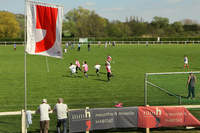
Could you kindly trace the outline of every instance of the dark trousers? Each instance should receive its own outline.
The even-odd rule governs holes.
[[[191,97],[191,93],[192,94],[192,98],[195,98],[195,88],[190,86],[188,88],[188,98],[190,98]]]
[[[96,73],[98,77],[99,75],[99,69],[96,69]]]
[[[111,74],[110,72],[107,72],[107,76],[108,82],[110,80]]]
[[[67,133],[67,119],[58,119],[57,122],[57,132],[60,133],[61,133],[61,127],[62,125],[63,127],[63,132],[62,133]]]
[[[77,74],[79,69],[81,72],[81,68],[77,66],[76,67],[76,72]]]

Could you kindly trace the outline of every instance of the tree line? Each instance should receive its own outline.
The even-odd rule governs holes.
[[[79,7],[69,11],[64,15],[63,24],[63,38],[74,37],[100,37],[105,38],[114,37],[118,38],[141,37],[148,38],[159,37],[200,37],[200,26],[197,22],[190,19],[187,19],[170,23],[168,18],[163,17],[155,16],[151,22],[147,22],[142,18],[137,17],[133,16],[127,17],[126,18],[125,22],[117,20],[111,21],[106,18],[102,17],[95,12],[81,7]],[[0,39],[7,38],[24,38],[24,14],[14,14],[10,12],[6,11],[0,11]]]

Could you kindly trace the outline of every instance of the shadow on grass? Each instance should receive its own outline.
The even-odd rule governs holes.
[[[110,82],[108,80],[100,79],[93,79],[95,80],[105,82]]]
[[[186,69],[189,73],[189,71],[194,70],[200,70],[200,67],[190,67],[189,69],[182,67],[172,67],[176,69],[181,69],[185,71]]]
[[[183,69],[184,71],[184,67],[176,67],[178,66],[172,68],[179,69]]]
[[[4,130],[0,130],[1,133],[8,133],[8,131]]]
[[[9,124],[14,125],[16,123],[8,122],[0,121],[0,124]]]
[[[88,74],[88,76],[98,76],[95,74]]]
[[[193,67],[189,69],[191,70],[200,70],[200,67],[195,67],[193,68]]]
[[[75,78],[82,78],[82,76],[75,75],[69,76],[71,75],[62,75],[62,77]]]
[[[108,73],[104,72],[100,72],[98,73],[106,75]]]
[[[40,133],[40,129],[39,129],[32,131],[28,131],[28,133]],[[57,131],[53,130],[48,130],[48,133],[57,133]]]

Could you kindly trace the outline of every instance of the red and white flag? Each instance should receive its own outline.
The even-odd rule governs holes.
[[[62,25],[63,11],[63,7],[61,6],[43,3],[28,1],[27,4],[27,41],[26,52],[30,54],[39,55],[49,56],[58,58],[62,58],[62,46],[61,48],[62,40]]]

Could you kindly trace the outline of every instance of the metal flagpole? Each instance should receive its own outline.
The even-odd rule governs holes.
[[[25,20],[24,35],[24,85],[25,91],[24,104],[24,108],[26,112],[27,106],[27,80],[26,67],[27,69],[26,64],[26,49],[27,41],[26,37],[28,36],[26,36],[27,30],[26,32],[27,28],[27,24],[25,23],[27,23],[27,19],[26,8],[27,0],[25,0],[25,9],[24,7],[25,11],[24,12],[25,16],[24,14]]]
[[[27,55],[26,52],[27,38],[27,34],[26,36],[27,32],[27,17],[26,8],[27,0],[25,0],[25,11],[24,12],[25,16],[25,20],[24,35],[24,86],[25,90],[24,105],[25,112],[27,109],[27,71],[26,73],[27,69],[26,62],[27,64],[26,59],[27,59],[26,56]]]
[[[22,114],[24,118],[22,119],[24,119],[23,122],[24,125],[22,127],[22,131],[23,133],[27,133],[26,118],[26,114],[25,116],[27,109],[27,67],[26,62],[27,64],[26,59],[27,61],[26,54],[27,56],[26,52],[27,38],[27,34],[26,36],[27,32],[27,11],[26,13],[27,8],[26,5],[27,7],[26,3],[27,5],[27,0],[23,1],[25,2],[24,13],[25,22],[24,33],[24,110],[23,114]]]

